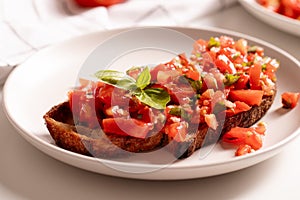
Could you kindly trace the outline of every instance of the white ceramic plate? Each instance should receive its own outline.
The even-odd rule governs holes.
[[[297,60],[285,52],[272,45],[249,36],[224,30],[212,29],[171,28],[195,39],[200,38],[208,39],[212,36],[228,35],[237,38],[245,38],[252,44],[257,44],[266,49],[264,53],[281,61],[281,67],[278,73],[278,93],[274,103],[268,113],[263,119],[268,125],[267,131],[263,148],[251,154],[235,158],[233,149],[224,149],[218,143],[206,157],[200,159],[198,151],[190,157],[165,166],[149,163],[119,162],[80,155],[60,148],[55,145],[46,128],[42,117],[52,106],[66,100],[66,93],[74,84],[83,61],[96,46],[109,37],[125,30],[116,30],[91,34],[76,38],[40,51],[14,70],[6,81],[3,92],[3,106],[8,118],[22,136],[33,145],[48,155],[73,166],[94,172],[114,176],[141,179],[169,180],[174,179],[187,179],[204,177],[227,173],[251,166],[267,159],[275,155],[299,134],[300,114],[299,116],[300,106],[293,110],[287,111],[281,108],[280,94],[284,91],[299,91],[300,64]],[[144,37],[153,37],[148,34]],[[121,168],[132,170],[127,171]]]
[[[244,8],[249,12],[259,19],[268,24],[276,28],[285,32],[293,34],[297,36],[300,36],[300,21],[295,19],[292,19],[280,14],[274,12],[267,9],[256,2],[256,0],[239,0],[239,1]]]

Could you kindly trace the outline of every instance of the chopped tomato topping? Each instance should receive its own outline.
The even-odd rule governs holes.
[[[263,95],[264,92],[261,90],[231,90],[229,93],[229,99],[235,101],[240,101],[245,103],[249,105],[250,106],[258,106],[260,105],[262,101]]]
[[[175,123],[167,124],[167,126],[165,128],[165,132],[168,136],[172,138],[176,141],[179,142],[183,142],[185,140],[187,132],[187,126],[186,122],[173,122]]]
[[[292,108],[296,107],[296,106],[298,103],[300,97],[300,93],[286,92],[284,92],[281,96],[282,100],[282,104],[284,108],[288,108],[292,109]]]
[[[140,138],[146,138],[147,135],[150,129],[150,126],[146,123],[139,120],[133,118],[129,119],[121,118],[105,118],[107,119],[103,119],[102,124],[104,133],[113,134],[126,136],[130,136]]]
[[[248,44],[247,40],[243,39],[238,39],[240,40],[236,41],[235,45],[235,49],[241,53],[242,55],[246,55],[247,54],[247,50]]]
[[[250,88],[253,90],[260,90],[261,88],[260,81],[260,77],[262,70],[261,64],[259,63],[255,63],[254,65],[250,67],[249,71],[250,81]]]
[[[234,83],[234,88],[238,90],[243,89],[247,89],[247,85],[249,81],[250,77],[249,79],[249,75],[245,74],[241,74],[239,79],[238,79],[236,83]]]
[[[229,131],[224,134],[222,138],[223,142],[229,143],[232,144],[239,146],[239,145],[243,145],[247,144],[247,145],[251,146],[252,149],[257,150],[261,148],[262,146],[262,135],[256,132],[254,128],[250,128],[234,127]]]
[[[243,102],[239,101],[236,101],[234,102],[235,106],[234,108],[228,109],[226,110],[226,114],[227,116],[231,116],[236,114],[250,110],[252,108],[249,105]]]
[[[223,36],[219,37],[212,37],[208,40],[199,40],[195,43],[191,63],[183,53],[177,56],[168,62],[158,65],[152,68],[131,68],[123,75],[118,73],[106,72],[107,76],[103,78],[98,74],[99,82],[92,82],[80,79],[81,87],[70,92],[69,99],[71,106],[77,102],[77,106],[73,106],[72,111],[78,115],[79,124],[87,124],[91,128],[100,124],[105,133],[141,138],[145,138],[150,130],[163,130],[168,137],[179,142],[185,141],[189,125],[204,124],[215,131],[218,127],[218,118],[224,114],[228,117],[244,112],[249,111],[253,106],[260,106],[264,95],[274,94],[275,84],[275,73],[279,65],[277,61],[268,57],[262,57],[264,53],[263,48],[256,46],[248,46],[248,42],[244,39],[234,41],[232,37]],[[255,150],[261,147],[261,138],[265,131],[265,126],[260,125],[253,128],[234,128],[224,135],[224,140],[241,146],[238,154],[249,152],[248,145]],[[285,101],[294,106],[296,101],[285,97]],[[121,83],[116,86],[115,81]],[[95,114],[96,118],[92,119]]]
[[[218,56],[215,62],[216,65],[219,70],[223,73],[235,74],[236,72],[236,70],[233,63],[232,63],[228,57],[222,54]]]

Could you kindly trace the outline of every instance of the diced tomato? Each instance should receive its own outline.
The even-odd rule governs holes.
[[[215,61],[215,63],[217,67],[221,72],[225,74],[225,73],[234,74],[236,73],[236,69],[235,69],[234,65],[227,56],[222,54],[223,55],[219,55]]]
[[[234,127],[229,131],[224,134],[222,138],[223,142],[229,143],[232,144],[239,146],[239,145],[243,145],[247,144],[247,145],[251,146],[252,149],[257,150],[261,148],[262,146],[262,136],[255,131],[255,129],[251,128]]]
[[[235,42],[235,49],[240,52],[241,52],[242,55],[246,55],[247,54],[247,50],[248,44],[247,40],[243,39],[239,39],[239,40]]]
[[[112,94],[115,88],[115,87],[106,84],[104,87],[98,88],[97,95],[96,93],[96,98],[100,100],[99,101],[107,105],[111,105],[112,99]]]
[[[109,107],[110,106],[116,106],[114,105],[123,106],[127,106],[129,101],[129,97],[125,95],[128,91],[121,89],[115,87],[107,84],[106,84],[102,87],[98,87],[95,94],[96,102],[98,102],[104,104]]]
[[[247,111],[251,109],[251,107],[247,104],[243,102],[239,101],[235,101],[234,104],[235,102],[236,107],[232,109],[227,109],[226,111],[226,115],[229,116],[235,115],[239,113]]]
[[[291,109],[296,107],[298,103],[300,97],[300,93],[289,92],[285,92],[281,95],[282,103],[283,108],[286,108]]]
[[[107,118],[102,120],[103,131],[108,134],[113,134],[126,136],[130,136],[138,138],[146,138],[147,135],[150,129],[150,126],[146,123],[139,120],[133,118],[129,119],[123,118]]]
[[[250,145],[244,144],[245,145],[240,145],[236,151],[235,154],[237,156],[241,156],[246,154],[251,153],[252,149]]]
[[[249,78],[250,80],[249,75],[245,74],[241,74],[240,77],[236,83],[234,83],[234,88],[238,90],[242,89],[246,89],[248,88]]]
[[[168,66],[171,69],[176,69],[177,72],[179,72],[179,75],[183,75],[193,80],[199,80],[200,78],[200,74],[198,70],[192,65],[190,65],[185,55],[186,54],[181,54],[179,55],[173,59],[169,62],[164,65]]]
[[[260,81],[260,77],[262,70],[261,64],[259,63],[253,63],[255,64],[251,66],[249,70],[250,82],[250,88],[254,90],[260,90],[261,88]]]
[[[295,19],[299,17],[300,15],[300,1],[298,0],[282,0],[283,10],[283,14],[287,16],[288,17],[294,18]]]
[[[199,52],[199,53],[204,52],[206,51],[208,46],[208,42],[206,40],[200,39],[199,40],[198,39],[194,45],[194,51]]]
[[[220,36],[220,44],[222,48],[224,48],[228,47],[232,48],[235,42],[234,42],[233,38],[226,36]]]
[[[273,59],[272,59],[267,63],[266,64],[266,69],[263,71],[265,75],[266,74],[272,81],[276,81],[276,75],[275,73],[279,67],[279,62],[277,60]]]
[[[186,122],[182,121],[183,122],[176,122],[169,124],[166,125],[165,129],[165,133],[170,137],[174,139],[175,141],[180,142],[186,141],[185,140],[187,133],[187,126]]]
[[[157,81],[158,73],[161,72],[166,72],[171,70],[175,70],[175,68],[169,65],[161,64],[158,65],[150,70],[151,77],[151,81],[153,82]]]
[[[176,104],[182,105],[186,103],[189,103],[189,97],[190,99],[192,98],[196,96],[196,93],[193,88],[189,85],[184,84],[180,85],[179,84],[175,86],[171,86],[167,88],[171,98],[171,102],[175,103]]]
[[[150,109],[148,106],[144,106],[143,109],[141,109],[137,112],[138,116],[137,116],[139,120],[140,120],[147,123],[152,123],[153,121],[154,115],[151,107]]]
[[[78,90],[74,90],[69,92],[68,97],[69,95],[69,101],[70,107],[72,111],[74,119],[77,123],[82,123],[86,125],[87,127],[92,128],[99,126],[99,124],[96,112],[96,107],[95,105],[96,103],[92,93],[90,98],[87,98],[86,91]]]
[[[244,102],[250,106],[258,106],[261,104],[264,92],[261,90],[230,90],[229,95],[229,99],[233,101],[233,102],[238,101]]]
[[[268,9],[269,9],[275,12],[278,12],[280,7],[280,0],[257,0],[258,3],[262,5]]]
[[[200,79],[200,73],[197,71],[193,69],[189,70],[184,74],[187,76],[187,77],[191,79],[196,81]]]
[[[109,6],[119,3],[126,1],[124,0],[75,0],[76,3],[81,6],[85,7],[89,7],[104,6]]]

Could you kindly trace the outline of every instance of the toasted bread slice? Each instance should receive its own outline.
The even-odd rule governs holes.
[[[70,151],[85,155],[90,155],[95,157],[108,158],[123,156],[125,151],[134,152],[141,152],[150,151],[168,144],[168,149],[178,158],[186,158],[202,147],[204,139],[206,141],[205,144],[209,144],[214,141],[218,141],[218,137],[232,128],[237,126],[244,127],[249,127],[258,121],[264,116],[271,106],[275,96],[275,91],[274,94],[270,96],[264,96],[262,103],[258,106],[254,106],[248,111],[242,112],[232,116],[226,117],[224,122],[219,122],[225,125],[219,127],[223,129],[214,131],[205,124],[199,126],[197,132],[189,137],[187,141],[183,142],[170,142],[165,134],[161,132],[145,139],[130,137],[132,136],[122,136],[110,134],[106,134],[100,129],[93,130],[82,126],[75,126],[73,120],[73,116],[68,102],[65,102],[51,108],[44,116],[47,127],[56,144],[61,147]],[[221,134],[216,134],[217,131]]]
[[[91,155],[95,157],[106,158],[114,157],[118,157],[122,156],[126,152],[142,152],[149,151],[161,145],[163,138],[164,133],[160,132],[144,139],[131,137],[132,136],[124,136],[109,134],[105,134],[101,129],[97,129],[93,130],[86,127],[74,125],[72,113],[68,102],[65,102],[51,108],[44,116],[45,121],[48,129],[52,137],[57,145],[65,149],[78,153],[85,155]]]

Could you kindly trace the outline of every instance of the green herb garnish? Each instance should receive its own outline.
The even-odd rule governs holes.
[[[224,84],[227,86],[229,86],[233,84],[239,80],[240,76],[236,74],[225,74],[225,79]]]
[[[150,85],[151,77],[150,71],[147,66],[139,75],[136,80],[129,76],[124,73],[112,70],[101,70],[95,73],[96,78],[105,83],[129,91],[131,95],[133,95],[139,99],[142,102],[151,107],[158,109],[165,109],[167,104],[170,100],[170,96],[167,91],[161,88],[146,88]]]
[[[179,117],[181,117],[185,119],[190,119],[191,116],[189,115],[187,111],[182,108],[182,107],[177,106],[175,107],[174,107],[169,110],[169,114],[172,115]]]
[[[256,52],[258,48],[257,46],[252,46],[248,48],[247,51],[249,53],[256,53]]]
[[[208,43],[208,47],[210,48],[215,47],[220,47],[220,41],[213,37],[211,37]]]

